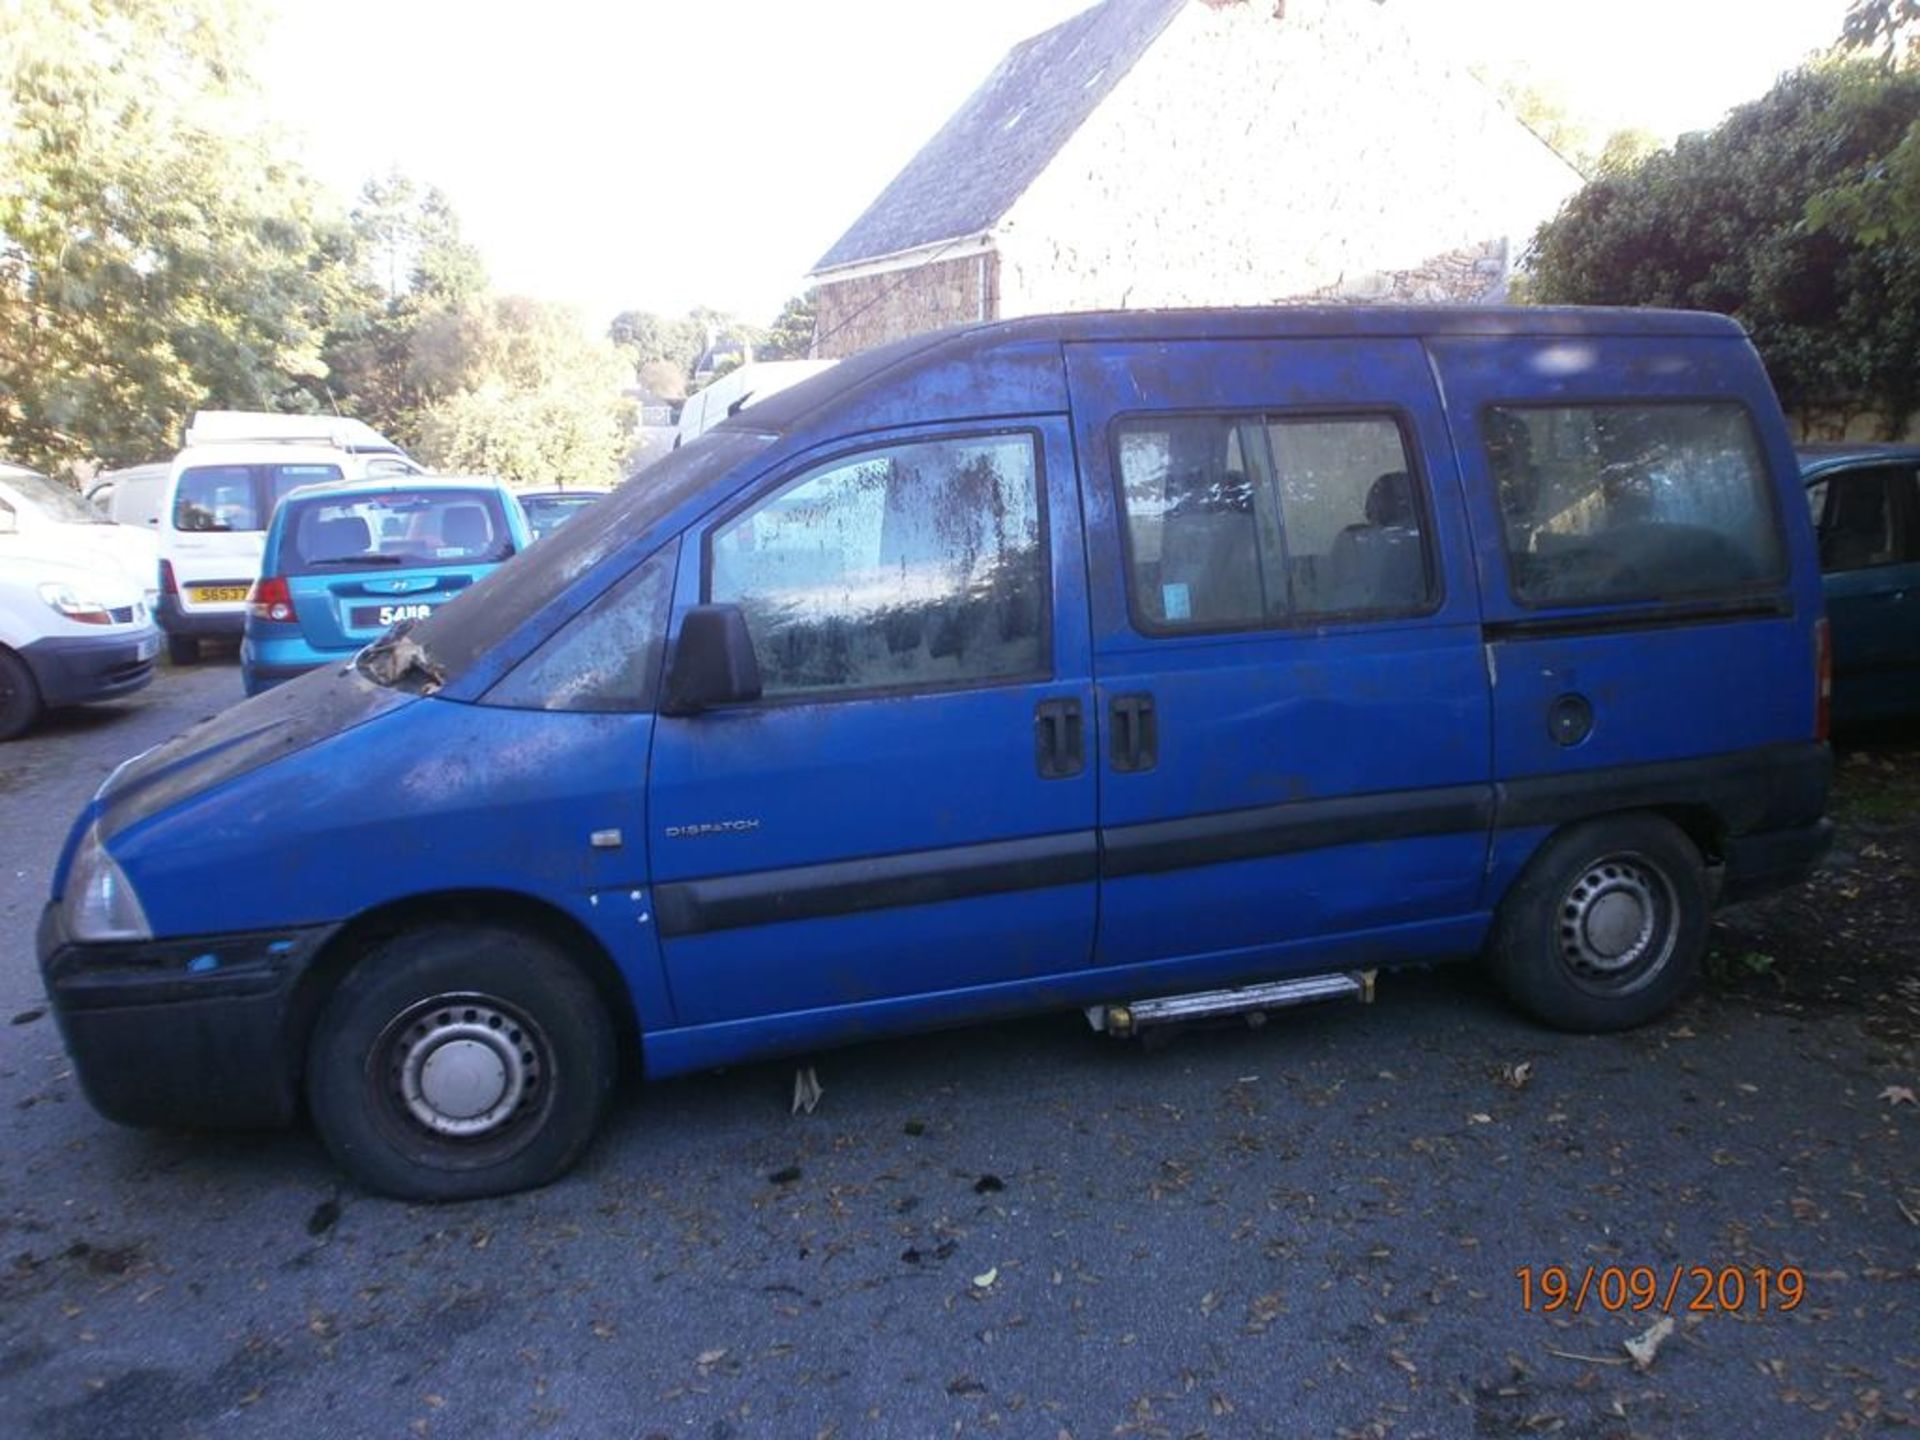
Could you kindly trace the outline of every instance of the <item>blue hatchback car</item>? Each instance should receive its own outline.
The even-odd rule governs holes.
[[[1309,308],[1032,317],[917,338],[852,358],[723,422],[426,617],[335,666],[219,715],[117,770],[75,822],[37,940],[45,985],[93,1105],[128,1123],[276,1124],[305,1108],[336,1160],[371,1189],[427,1199],[485,1195],[553,1180],[588,1146],[623,1066],[657,1076],[1047,1008],[1078,1007],[1107,1034],[1342,995],[1366,997],[1388,967],[1479,958],[1526,1013],[1566,1030],[1614,1030],[1662,1015],[1699,975],[1713,905],[1800,880],[1826,846],[1825,633],[1816,542],[1786,426],[1752,345],[1724,317],[1636,311]],[[325,589],[406,574],[364,556],[417,550],[367,523],[300,549],[316,607],[415,604],[407,594]]]
[[[1833,645],[1834,725],[1842,728],[1920,715],[1920,445],[1856,444],[1804,445],[1799,455],[1817,535]]]
[[[503,485],[488,478],[381,477],[300,487],[277,504],[265,538],[261,573],[250,594],[241,652],[242,681],[249,696],[331,662],[344,661],[398,623],[421,619],[530,544],[530,533],[519,505]]]

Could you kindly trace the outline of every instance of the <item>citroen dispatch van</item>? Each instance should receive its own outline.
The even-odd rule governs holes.
[[[1105,1031],[1370,991],[1391,967],[1477,957],[1531,1016],[1565,1030],[1606,1031],[1656,1018],[1696,979],[1713,905],[1800,880],[1827,844],[1826,646],[1816,548],[1786,429],[1755,352],[1733,322],[1684,312],[1350,309],[1136,313],[1019,319],[909,340],[850,359],[727,420],[409,628],[208,721],[117,770],[77,820],[58,864],[37,950],[85,1091],[104,1114],[132,1123],[266,1125],[306,1109],[338,1162],[370,1188],[414,1198],[483,1195],[551,1181],[588,1145],[624,1062],[655,1076],[1051,1007],[1080,1007]]]
[[[238,639],[244,628],[249,590],[259,571],[266,528],[277,502],[295,487],[373,474],[418,474],[421,468],[390,442],[362,422],[335,417],[198,411],[186,432],[186,445],[171,462],[157,512],[160,564],[159,620],[173,664],[190,664],[198,659],[201,640],[216,637]]]

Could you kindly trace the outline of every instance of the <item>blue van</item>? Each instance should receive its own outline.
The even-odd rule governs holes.
[[[1366,989],[1379,968],[1482,956],[1521,1008],[1553,1027],[1605,1031],[1659,1016],[1698,975],[1712,905],[1799,880],[1826,845],[1825,651],[1818,557],[1787,431],[1757,356],[1734,323],[1706,315],[1618,311],[1305,308],[1030,317],[909,340],[851,359],[720,424],[459,597],[358,655],[212,719],[118,769],[74,824],[37,944],[47,987],[91,1102],[127,1123],[269,1125],[306,1106],[332,1155],[367,1187],[404,1197],[467,1198],[551,1181],[583,1152],[624,1064],[657,1076],[1050,1007],[1081,1007],[1106,1030]]]
[[[276,505],[265,537],[261,573],[249,593],[241,653],[242,680],[249,697],[329,662],[343,662],[396,624],[423,617],[530,544],[530,533],[520,507],[500,482],[485,478],[383,477],[309,485],[293,490]]]

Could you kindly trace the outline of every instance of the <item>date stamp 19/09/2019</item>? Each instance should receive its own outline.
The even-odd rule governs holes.
[[[1786,1313],[1795,1310],[1806,1299],[1806,1277],[1800,1267],[1672,1265],[1668,1266],[1523,1266],[1516,1269],[1523,1311],[1577,1314],[1589,1309],[1628,1313],[1723,1312]]]

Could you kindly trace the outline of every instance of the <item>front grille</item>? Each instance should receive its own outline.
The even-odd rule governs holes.
[[[108,610],[113,623],[126,624],[132,623],[135,617],[135,607],[131,606],[117,607]]]

